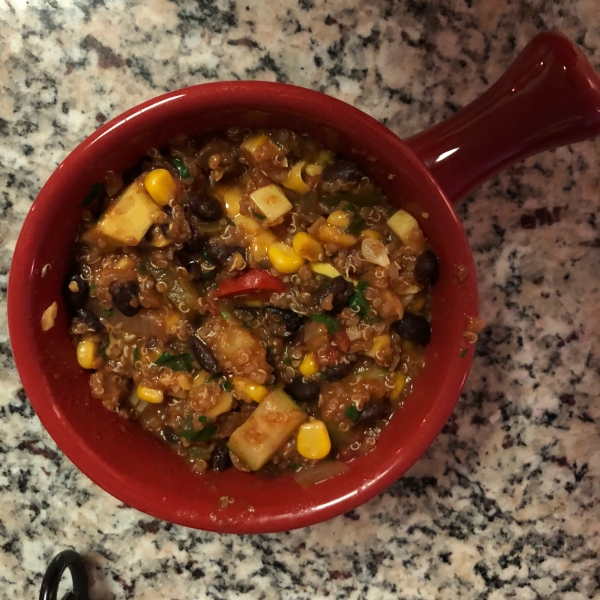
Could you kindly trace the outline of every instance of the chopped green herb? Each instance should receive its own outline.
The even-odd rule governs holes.
[[[83,208],[89,206],[92,202],[98,198],[100,194],[103,190],[103,185],[99,183],[93,183],[90,187],[90,189],[88,193],[81,203],[80,202],[80,207]]]
[[[287,357],[286,359],[285,357],[284,363],[287,365],[291,365],[292,363],[292,359],[291,357]]]
[[[294,471],[297,471],[300,467],[301,466],[295,463],[291,462],[290,462],[287,467],[287,469]]]
[[[342,206],[342,210],[345,211],[350,211],[355,212],[356,210],[355,205],[349,202],[347,202]]]
[[[203,415],[198,416],[198,418],[199,422],[205,422],[209,423],[213,421],[211,418]]]
[[[383,193],[378,187],[373,189],[356,192],[338,192],[334,194],[324,193],[321,197],[321,201],[328,206],[337,207],[342,202],[347,202],[352,204],[357,207],[368,207],[379,206],[385,204]]]
[[[165,366],[172,369],[174,371],[183,371],[192,372],[193,368],[192,364],[193,358],[192,354],[185,353],[177,355],[172,355],[165,351],[155,362],[156,365],[161,366]]]
[[[114,315],[115,313],[115,309],[113,308],[109,309],[104,309],[102,310],[103,316],[108,317],[110,317]]]
[[[144,276],[148,274],[148,270],[146,265],[144,263],[140,263],[139,267],[138,268],[138,273],[143,276]]]
[[[185,179],[190,177],[190,173],[182,161],[178,158],[172,156],[171,162],[178,172],[181,178]]]
[[[319,313],[310,317],[310,319],[316,322],[324,323],[326,326],[329,334],[333,334],[340,330],[340,325],[337,319],[328,315],[323,313]]]
[[[216,275],[216,269],[214,269],[210,270],[202,271],[202,279],[206,281],[214,279]]]
[[[179,432],[180,436],[191,442],[200,441],[205,441],[211,438],[217,430],[217,424],[208,424],[198,431],[193,430],[189,429],[184,429]]]
[[[260,220],[264,220],[266,218],[265,215],[263,215],[257,212],[253,211],[252,212],[253,216],[254,216]]]
[[[365,323],[369,324],[370,325],[378,323],[382,321],[382,318],[377,316],[375,317],[367,317],[364,319]]]
[[[356,421],[361,412],[361,410],[360,412],[355,404],[351,404],[345,411],[346,416],[353,421]]]
[[[210,264],[210,265],[214,265],[214,263],[209,257],[206,251],[206,249],[204,249],[201,254],[202,260]]]
[[[233,385],[229,380],[225,379],[224,380],[221,384],[221,387],[226,391],[230,391],[233,389]]]
[[[468,353],[468,350],[465,348],[461,350],[459,354],[460,358],[464,358]]]
[[[354,292],[352,294],[349,299],[349,305],[351,309],[357,313],[360,317],[364,317],[367,315],[369,308],[369,304],[364,294],[364,291],[368,285],[366,281],[360,281],[355,288]]]
[[[104,360],[108,360],[107,353],[107,349],[109,345],[110,341],[109,335],[105,334],[102,339],[100,344],[99,349],[101,355]]]
[[[356,236],[363,230],[366,224],[365,220],[357,215],[346,229],[346,232],[351,235]]]
[[[90,293],[92,295],[94,295],[97,288],[96,284],[92,283],[91,283],[89,287]]]
[[[225,376],[219,373],[215,373],[206,379],[206,383],[217,380]]]
[[[133,355],[134,361],[136,361],[140,360],[141,356],[140,350],[136,347],[134,350]]]
[[[232,315],[230,314],[232,313],[227,310],[221,310],[220,312],[221,316],[225,319],[230,319]]]

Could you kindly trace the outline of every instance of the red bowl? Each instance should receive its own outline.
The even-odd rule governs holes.
[[[79,469],[109,493],[133,507],[161,519],[204,530],[243,533],[264,533],[307,526],[346,512],[378,494],[408,470],[438,434],[455,406],[473,358],[473,348],[463,336],[469,317],[478,313],[475,267],[465,234],[449,202],[510,162],[545,147],[600,133],[600,87],[591,67],[569,41],[552,33],[534,39],[509,72],[487,94],[446,122],[403,143],[380,123],[349,105],[316,92],[287,85],[257,82],[229,82],[200,85],[170,93],[135,107],[103,126],[76,148],[55,171],[34,202],[17,243],[9,280],[8,309],[10,335],[18,371],[35,411],[59,447]],[[150,147],[160,146],[179,133],[194,136],[231,127],[285,127],[311,135],[336,152],[355,160],[380,184],[389,200],[411,212],[418,220],[441,264],[441,275],[433,294],[431,342],[426,350],[426,366],[404,406],[397,411],[369,455],[351,461],[349,472],[302,490],[289,475],[273,478],[231,470],[197,476],[172,451],[135,425],[107,411],[90,395],[88,374],[79,369],[68,330],[68,316],[60,291],[73,257],[73,242],[81,213],[79,205],[93,182],[102,181],[107,170],[119,172],[134,164]],[[515,85],[523,91],[517,105],[537,94],[542,101],[546,92],[539,90],[540,78],[554,82],[557,77],[572,91],[562,113],[553,105],[545,108],[547,123],[533,122],[539,138],[517,143],[521,135],[499,136],[495,119],[518,94],[505,85]],[[56,300],[59,308],[54,328],[43,333],[40,322],[43,311]],[[531,109],[517,108],[524,122],[518,129],[528,131]],[[235,499],[225,508],[220,508],[221,497]],[[574,79],[581,90],[572,101]],[[465,281],[459,281],[458,272],[466,273]]]

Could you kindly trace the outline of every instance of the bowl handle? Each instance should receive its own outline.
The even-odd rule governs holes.
[[[532,39],[502,77],[480,97],[443,122],[404,140],[421,161],[426,165],[452,203],[463,198],[471,191],[509,165],[542,151],[594,137],[600,134],[600,80],[585,56],[571,41],[561,34],[546,31]]]

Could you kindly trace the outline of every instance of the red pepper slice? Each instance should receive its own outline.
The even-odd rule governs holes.
[[[231,297],[240,295],[253,294],[261,292],[272,292],[281,293],[286,291],[286,284],[279,279],[266,271],[254,269],[249,269],[237,277],[225,281],[221,283],[216,292],[216,297]]]

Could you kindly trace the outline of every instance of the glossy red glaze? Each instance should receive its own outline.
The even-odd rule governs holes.
[[[439,433],[457,401],[474,355],[463,336],[469,316],[478,315],[475,267],[462,227],[435,179],[408,147],[377,121],[346,104],[322,94],[287,85],[256,82],[229,82],[196,86],[159,97],[129,111],[100,128],[69,155],[44,186],[27,217],[16,247],[9,282],[8,306],[10,335],[18,371],[37,415],[62,450],[90,478],[121,501],[156,517],[195,528],[224,532],[251,533],[285,530],[310,525],[346,512],[376,495],[407,471]],[[78,205],[93,182],[102,181],[106,170],[120,171],[132,165],[149,147],[159,146],[181,132],[192,136],[231,127],[288,127],[312,135],[337,152],[352,158],[378,181],[389,199],[415,214],[441,262],[441,275],[434,291],[432,313],[432,340],[426,351],[427,364],[410,397],[382,433],[373,452],[352,462],[348,472],[303,491],[288,475],[275,479],[232,471],[196,476],[167,448],[133,424],[110,413],[90,397],[87,373],[78,368],[72,343],[67,334],[68,318],[60,290],[72,259],[73,241],[80,216]],[[59,306],[55,327],[44,333],[39,325],[42,312],[55,300]],[[219,508],[219,499],[226,495],[236,500],[226,508]],[[455,279],[459,266],[468,274],[461,284]]]
[[[463,198],[472,190],[511,164],[542,151],[590,138],[600,134],[600,80],[582,52],[566,37],[557,33],[546,32],[538,35],[529,43],[503,76],[482,96],[448,119],[405,140],[429,169],[450,201],[454,202]]]

